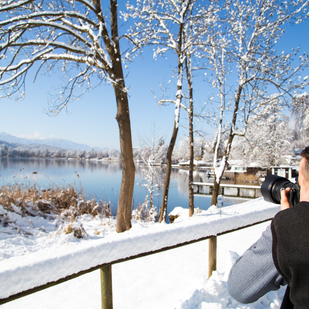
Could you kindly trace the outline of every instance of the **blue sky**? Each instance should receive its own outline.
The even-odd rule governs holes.
[[[115,119],[116,111],[116,105],[113,90],[110,85],[103,85],[84,95],[80,101],[75,101],[68,106],[68,111],[62,111],[57,117],[52,117],[46,114],[48,94],[55,93],[55,89],[60,85],[58,77],[54,75],[48,76],[40,75],[34,84],[31,77],[27,79],[25,98],[21,101],[14,101],[4,98],[0,99],[0,131],[20,137],[38,137],[45,138],[52,137],[68,139],[78,143],[83,143],[93,147],[106,147],[119,149],[118,126]],[[162,134],[168,144],[173,127],[174,106],[159,106],[154,98],[152,90],[159,96],[160,92],[158,87],[159,83],[167,83],[173,74],[174,62],[174,57],[170,55],[167,60],[160,58],[154,61],[150,51],[144,54],[144,58],[139,58],[129,67],[126,85],[129,90],[129,100],[133,143],[135,147],[140,145],[140,139],[152,138],[154,125],[156,129],[156,139]],[[308,21],[300,25],[288,28],[284,37],[278,45],[286,51],[299,45],[303,51],[309,52],[309,42],[308,37],[309,23]],[[209,92],[204,83],[200,81],[194,84],[195,88],[194,98],[198,110],[206,100]],[[205,138],[212,137],[213,129],[204,124],[200,124],[197,128],[203,130]],[[176,80],[169,87],[169,97],[174,98],[176,91]],[[187,115],[182,111],[181,125],[187,126]],[[186,129],[182,128],[178,137],[178,141],[187,135]]]
[[[60,84],[55,76],[41,76],[34,84],[29,77],[26,86],[26,97],[21,101],[6,99],[0,99],[0,113],[2,117],[0,124],[0,132],[5,132],[13,135],[27,137],[54,137],[68,139],[80,143],[84,143],[94,147],[110,147],[119,148],[118,127],[116,120],[116,104],[112,85],[103,85],[84,95],[80,101],[73,101],[68,107],[68,111],[63,111],[57,116],[49,116],[46,112],[48,105],[49,93],[57,93],[55,89]],[[129,100],[133,142],[136,147],[139,143],[140,137],[144,138],[150,134],[154,124],[157,129],[156,135],[168,135],[172,131],[174,106],[159,107],[151,91],[159,82],[163,82],[164,78],[169,79],[168,74],[172,73],[170,69],[166,69],[162,63],[158,66],[161,61],[155,62],[151,60],[140,59],[129,68],[126,84],[129,89]]]

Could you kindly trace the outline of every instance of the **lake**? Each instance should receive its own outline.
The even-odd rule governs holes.
[[[82,188],[84,194],[93,197],[111,202],[112,207],[116,211],[121,180],[122,172],[121,162],[101,161],[75,160],[56,159],[14,158],[1,157],[0,160],[0,186],[4,185],[17,183],[27,186],[35,185],[41,188],[72,185],[78,190]],[[184,208],[188,208],[188,171],[176,168],[172,170],[170,188],[168,200],[168,213],[172,211],[176,206],[180,206]],[[136,171],[133,201],[135,207],[144,201],[147,193],[146,185],[147,181],[144,173],[145,165],[136,164]],[[158,186],[158,190],[154,198],[154,204],[159,209],[161,204],[163,181],[164,183],[165,167],[155,167],[155,182]],[[195,206],[205,210],[210,207],[211,197],[207,196],[195,195],[194,200]],[[207,175],[205,171],[194,171],[194,181],[207,181]],[[246,200],[234,198],[224,198],[224,206],[235,204]]]

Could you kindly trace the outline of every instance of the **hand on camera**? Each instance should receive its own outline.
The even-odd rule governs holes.
[[[280,195],[281,193],[281,210],[284,210],[290,208],[289,197],[290,189],[291,191],[290,187],[286,187],[288,188],[281,190]]]

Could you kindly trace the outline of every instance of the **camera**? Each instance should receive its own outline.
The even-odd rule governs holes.
[[[289,200],[290,207],[294,207],[299,201],[300,195],[300,187],[298,183],[293,183],[286,178],[275,175],[269,175],[265,177],[265,181],[263,183],[261,187],[261,193],[265,200],[273,203],[280,204],[281,200],[281,190],[285,189],[289,187],[290,187]]]

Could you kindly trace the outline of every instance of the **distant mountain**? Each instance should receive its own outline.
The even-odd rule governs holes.
[[[8,147],[12,148],[16,148],[23,145],[15,143],[11,143],[4,141],[0,140],[0,146],[2,145],[6,145]]]
[[[89,146],[85,144],[81,144],[73,142],[69,140],[60,139],[56,138],[38,139],[33,139],[21,138],[2,132],[0,132],[0,140],[9,143],[13,144],[32,145],[33,147],[33,144],[39,145],[43,145],[47,146],[61,148],[66,149],[83,150],[87,150],[85,151],[91,150],[92,147]]]
[[[27,150],[31,149],[32,150],[47,150],[47,149],[54,152],[58,150],[63,150],[63,148],[59,147],[52,146],[40,144],[28,144],[12,143],[1,140],[0,141],[0,146],[5,145],[9,148],[17,149],[26,151]]]

